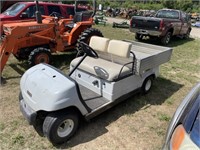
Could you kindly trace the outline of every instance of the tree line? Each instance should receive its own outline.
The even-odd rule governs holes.
[[[149,0],[148,2],[146,1],[142,1],[139,3],[137,3],[133,0],[134,1],[128,0],[124,1],[116,0],[111,1],[109,0],[97,0],[97,4],[102,4],[104,8],[110,7],[115,8],[122,8],[120,7],[127,8],[140,9],[157,10],[162,8],[177,9],[182,10],[186,12],[200,12],[200,3],[195,3],[191,0],[163,0],[159,1]]]

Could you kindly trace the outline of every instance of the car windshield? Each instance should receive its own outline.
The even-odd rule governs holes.
[[[159,11],[156,15],[157,18],[164,18],[175,19],[179,19],[179,13],[177,11],[167,10],[163,10]]]
[[[2,13],[5,15],[14,16],[20,12],[25,6],[26,5],[21,3],[17,3],[15,4],[10,7],[5,11]]]

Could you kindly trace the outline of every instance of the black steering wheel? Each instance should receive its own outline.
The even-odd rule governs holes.
[[[98,58],[98,54],[87,44],[83,42],[80,42],[79,44],[81,49],[86,55],[94,58]]]

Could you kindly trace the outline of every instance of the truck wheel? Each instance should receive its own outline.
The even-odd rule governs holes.
[[[96,36],[103,37],[103,35],[101,31],[97,29],[93,28],[90,28],[86,29],[86,30],[82,32],[77,41],[76,48],[78,52],[77,56],[78,55],[83,53],[81,50],[80,44],[78,43],[83,42],[84,42],[88,44],[89,44],[90,39],[92,36]]]
[[[184,36],[185,39],[189,39],[190,35],[191,29],[188,29],[186,34]]]
[[[171,32],[167,32],[166,35],[161,38],[161,43],[164,45],[166,45],[170,42],[172,34]]]
[[[150,90],[153,84],[153,78],[154,77],[150,76],[148,77],[144,80],[141,90],[142,95],[143,94],[147,94]]]
[[[60,144],[67,141],[76,131],[78,127],[79,121],[79,120],[78,116],[74,113],[75,114],[70,113],[66,114],[56,113],[51,113],[53,114],[49,114],[45,119],[43,125],[43,132],[44,134],[49,140],[51,142],[54,144]]]
[[[40,63],[45,63],[49,64],[51,61],[51,54],[49,49],[41,47],[34,49],[30,54],[28,60],[29,65],[32,66],[33,66]]]
[[[143,39],[143,35],[139,34],[140,33],[135,33],[135,39],[139,41],[141,41]]]

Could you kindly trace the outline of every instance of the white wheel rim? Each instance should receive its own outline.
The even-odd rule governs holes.
[[[151,87],[152,82],[151,82],[150,78],[146,83],[145,87],[145,91],[149,91]]]
[[[59,137],[65,137],[69,135],[72,131],[74,127],[74,123],[73,120],[69,119],[65,120],[59,125],[59,126],[57,130],[57,133]]]

